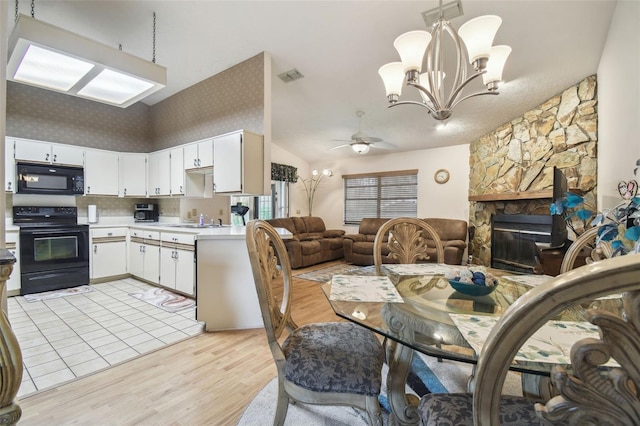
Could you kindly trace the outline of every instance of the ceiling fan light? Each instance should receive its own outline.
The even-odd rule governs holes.
[[[352,150],[358,154],[364,154],[368,153],[370,148],[368,143],[359,142],[351,144]]]
[[[421,70],[425,51],[430,42],[432,37],[430,33],[426,31],[418,30],[416,31],[411,31],[398,36],[393,43],[400,56],[405,73],[409,71],[415,71],[420,72]]]
[[[382,79],[385,87],[387,97],[394,96],[398,97],[401,95],[405,74],[402,62],[393,62],[384,65],[378,69],[378,73]]]
[[[502,22],[501,18],[495,15],[486,15],[472,19],[461,26],[458,32],[459,36],[463,40],[468,52],[469,62],[471,64],[481,59],[489,58],[492,44],[496,33]]]
[[[491,47],[491,54],[487,65],[485,74],[483,74],[483,84],[487,85],[501,81],[504,67],[509,56],[512,50],[509,46],[502,45],[498,46]]]

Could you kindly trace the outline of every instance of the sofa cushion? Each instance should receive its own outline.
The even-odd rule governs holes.
[[[323,233],[323,237],[326,238],[332,238],[341,237],[345,235],[345,231],[343,230],[325,230]]]
[[[303,234],[307,233],[307,231],[305,223],[302,218],[303,217],[290,217],[292,218],[288,218],[293,222],[294,228],[293,234]]]
[[[322,234],[326,229],[323,219],[319,217],[308,216],[306,217],[301,217],[301,218],[305,225],[305,231],[308,233],[317,233]]]
[[[423,220],[430,225],[434,227],[442,241],[457,240],[466,241],[467,237],[467,221],[456,219],[432,218],[424,218]]]

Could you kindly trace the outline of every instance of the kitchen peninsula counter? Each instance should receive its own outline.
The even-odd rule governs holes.
[[[195,242],[195,274],[196,320],[204,322],[206,331],[258,328],[264,327],[245,241],[246,226],[208,226],[200,227],[195,224],[161,223],[120,223],[92,224],[91,229],[127,227],[132,230],[152,231],[162,233],[193,235]],[[292,238],[292,234],[287,229],[277,228],[282,239]]]

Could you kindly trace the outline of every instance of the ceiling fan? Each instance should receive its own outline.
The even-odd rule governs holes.
[[[365,154],[369,152],[370,148],[389,149],[397,147],[391,143],[383,142],[381,138],[376,137],[372,137],[362,132],[361,126],[364,113],[363,111],[357,111],[356,114],[359,119],[359,125],[358,132],[353,134],[350,140],[332,140],[334,141],[345,142],[349,142],[349,143],[330,148],[330,150],[347,147],[351,147],[353,151],[359,154]]]

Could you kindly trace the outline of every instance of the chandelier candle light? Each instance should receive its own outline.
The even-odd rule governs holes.
[[[497,95],[498,84],[502,78],[502,71],[512,48],[508,46],[492,46],[494,37],[502,21],[500,17],[493,15],[480,16],[464,23],[458,33],[443,16],[442,0],[439,1],[439,17],[429,31],[411,31],[401,35],[395,40],[394,45],[400,56],[402,62],[392,62],[381,67],[378,72],[383,80],[390,107],[406,104],[414,104],[427,108],[432,117],[438,120],[445,120],[451,116],[453,108],[462,101],[475,96],[491,94]],[[445,31],[452,38],[456,49],[456,60],[457,64],[451,89],[447,96],[444,80],[446,75],[444,69],[443,51],[441,47]],[[422,98],[422,102],[412,101],[399,101],[405,79],[407,85],[417,88]],[[486,90],[462,96],[463,89],[481,74]],[[475,72],[467,78],[467,61],[472,65]],[[426,52],[426,69],[423,73],[423,63]]]
[[[317,188],[319,184],[325,176],[329,177],[333,176],[333,172],[328,169],[323,169],[321,172],[316,169],[312,169],[312,175],[310,179],[303,179],[302,182],[307,196],[308,204],[308,216],[312,216],[312,208],[314,200],[315,193]]]

